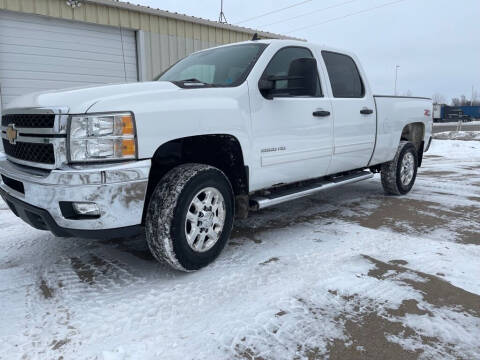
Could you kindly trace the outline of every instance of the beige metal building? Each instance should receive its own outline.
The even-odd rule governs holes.
[[[260,37],[273,38],[287,38],[280,35],[224,24],[189,16],[113,0],[82,0],[80,7],[71,8],[65,0],[0,0],[0,88],[2,105],[5,105],[15,97],[29,92],[78,86],[149,80],[178,60],[194,51],[218,45],[252,39],[253,33],[258,32]]]

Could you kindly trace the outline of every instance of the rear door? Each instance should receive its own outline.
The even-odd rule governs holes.
[[[256,168],[251,171],[251,190],[318,177],[325,174],[330,163],[332,152],[332,129],[333,123],[331,114],[332,110],[330,100],[324,97],[322,89],[322,79],[316,70],[316,78],[317,88],[314,96],[299,96],[294,93],[285,92],[278,96],[271,98],[265,97],[259,90],[258,82],[254,81],[249,84],[252,113],[253,154],[256,160]],[[298,46],[288,46],[280,49],[275,53],[261,75],[261,80],[268,77],[285,76],[290,75],[292,62],[298,59],[307,58],[314,58],[312,51],[308,47]],[[281,90],[289,87],[287,79],[275,82],[275,90]]]
[[[334,141],[332,162],[328,172],[332,174],[363,167],[368,164],[374,149],[376,132],[376,113],[374,100],[353,58],[347,55],[329,51],[322,51],[322,55],[328,75],[331,87],[330,98],[333,110],[334,118],[333,126],[334,130]]]

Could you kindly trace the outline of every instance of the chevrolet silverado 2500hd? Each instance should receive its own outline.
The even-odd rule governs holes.
[[[117,237],[131,235],[143,230],[149,247],[156,259],[184,271],[196,270],[210,263],[220,252],[229,238],[235,216],[245,217],[249,211],[261,209],[321,191],[370,178],[377,172],[381,172],[381,182],[386,193],[397,195],[408,193],[412,187],[424,153],[430,146],[432,125],[432,101],[426,98],[382,96],[372,95],[366,76],[357,58],[350,53],[302,42],[285,40],[260,40],[228,45],[196,52],[170,67],[154,81],[35,93],[15,99],[2,114],[1,132],[6,159],[0,162],[0,193],[12,211],[35,228],[48,230],[61,237]]]

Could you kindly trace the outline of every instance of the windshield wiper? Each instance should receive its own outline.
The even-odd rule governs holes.
[[[201,81],[195,78],[191,78],[182,80],[175,81],[171,81],[174,83],[180,86],[185,86],[183,87],[192,86],[200,86],[213,87],[213,85]]]
[[[190,78],[188,79],[180,80],[181,82],[186,83],[196,83],[207,84],[195,78]]]

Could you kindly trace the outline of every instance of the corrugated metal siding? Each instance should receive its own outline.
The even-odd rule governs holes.
[[[241,31],[237,28],[222,24],[216,24],[210,21],[133,5],[121,2],[113,2],[109,0],[95,0],[85,1],[81,7],[73,9],[65,4],[65,0],[0,0],[0,9],[41,15],[111,26],[144,31],[145,44],[141,44],[145,51],[145,59],[144,64],[146,68],[141,71],[144,75],[143,80],[148,80],[186,55],[198,50],[218,45],[248,40],[252,38],[252,30]],[[270,37],[281,37],[280,35],[266,34]]]
[[[71,87],[95,85],[108,83],[131,82],[137,81],[137,60],[135,34],[132,30],[121,29],[98,25],[37,16],[5,11],[0,11],[0,83],[2,91],[2,102],[4,106],[15,97],[31,92]]]
[[[223,24],[216,24],[210,21],[172,13],[168,13],[168,16],[155,15],[165,12],[121,2],[110,1],[106,0],[86,1],[81,7],[73,9],[66,5],[65,0],[0,0],[0,9],[29,13],[54,17],[114,26],[165,34],[191,38],[197,36],[200,40],[201,33],[206,31],[215,34],[216,43],[227,43],[251,38],[253,30],[246,29],[243,31],[230,29],[231,26]],[[268,34],[272,37],[281,37],[280,35]],[[196,19],[191,22],[187,19]],[[167,21],[169,26],[164,26]],[[164,24],[160,25],[163,20]]]
[[[146,80],[151,79],[182,58],[196,51],[232,42],[244,41],[250,39],[248,35],[232,32],[232,34],[228,34],[229,38],[223,38],[223,33],[218,34],[214,31],[209,31],[208,27],[187,23],[179,25],[180,31],[174,27],[175,31],[170,31],[168,35],[160,32],[145,32],[144,41],[146,60],[144,66],[146,67],[145,72]],[[185,35],[183,32],[182,26],[185,26]],[[196,25],[199,28],[195,29]]]

